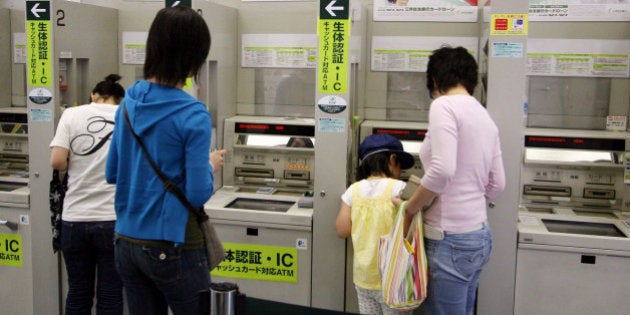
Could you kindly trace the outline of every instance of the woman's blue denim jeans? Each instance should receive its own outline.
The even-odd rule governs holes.
[[[167,314],[169,307],[175,315],[182,315],[199,314],[200,291],[209,290],[210,278],[205,248],[196,249],[168,248],[155,247],[133,243],[117,237],[115,243],[115,254],[116,266],[124,285],[130,314],[155,315]]]
[[[114,258],[114,229],[115,221],[87,222],[74,222],[62,221],[61,244],[68,277],[68,292],[65,304],[65,314],[69,315],[76,314],[90,314],[93,305],[94,293],[96,286],[96,308],[97,314],[123,314],[123,301],[122,284],[115,269]]]
[[[489,261],[492,248],[492,236],[488,224],[484,224],[481,230],[458,234],[450,234],[446,231],[443,240],[433,240],[425,238],[425,246],[428,260],[429,276],[427,298],[424,303],[427,314],[434,315],[440,314],[449,315],[465,314],[472,315],[474,311],[477,287],[482,269]]]

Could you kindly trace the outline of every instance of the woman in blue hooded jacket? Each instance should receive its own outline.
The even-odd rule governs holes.
[[[198,314],[199,291],[208,289],[210,279],[202,234],[196,219],[172,193],[165,191],[162,183],[143,154],[126,123],[122,108],[126,109],[132,127],[161,171],[183,192],[190,203],[199,208],[213,195],[213,169],[221,168],[223,151],[210,157],[211,117],[204,104],[191,96],[182,89],[187,79],[196,76],[210,50],[210,32],[202,16],[190,8],[178,6],[159,10],[151,26],[147,38],[144,78],[130,87],[116,114],[116,122],[106,166],[106,181],[116,185],[115,207],[117,218],[115,229],[115,262],[127,295],[130,314],[166,314],[169,308],[176,314]]]

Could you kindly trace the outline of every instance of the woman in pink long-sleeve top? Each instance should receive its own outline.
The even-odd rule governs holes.
[[[429,59],[427,70],[427,86],[433,99],[430,107],[428,132],[420,151],[420,158],[425,170],[421,183],[407,204],[407,213],[412,216],[435,197],[435,203],[423,213],[425,226],[425,240],[429,269],[428,296],[425,303],[428,314],[473,314],[477,286],[482,269],[489,260],[492,246],[492,236],[487,221],[486,205],[487,199],[496,197],[505,189],[505,177],[498,128],[483,105],[472,96],[478,81],[478,68],[474,59],[465,48],[444,47],[435,51]]]

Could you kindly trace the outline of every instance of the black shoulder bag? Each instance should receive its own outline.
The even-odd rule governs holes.
[[[149,154],[140,137],[136,134],[131,125],[126,108],[123,104],[123,112],[126,124],[140,147],[145,157],[154,171],[163,183],[164,189],[169,192],[175,195],[186,208],[196,217],[203,235],[205,244],[209,269],[212,270],[222,262],[226,256],[225,250],[208,216],[203,209],[203,206],[199,208],[195,208],[186,198],[182,191],[177,188],[170,178],[160,171],[156,164]]]
[[[61,249],[61,237],[62,219],[63,203],[67,189],[68,173],[66,169],[63,180],[59,178],[59,171],[54,168],[52,178],[49,185],[49,202],[51,214],[52,242],[53,253],[55,253]]]

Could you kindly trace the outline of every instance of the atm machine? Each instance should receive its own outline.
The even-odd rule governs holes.
[[[314,120],[310,118],[294,118],[263,116],[235,116],[225,120],[224,145],[228,152],[224,162],[224,184],[204,206],[227,252],[227,257],[211,274],[213,282],[236,282],[241,292],[251,297],[311,307],[311,279],[313,194],[314,161]]]
[[[222,171],[222,185],[204,207],[215,225],[218,234],[228,253],[227,259],[211,272],[212,282],[236,282],[241,292],[251,297],[312,307],[313,241],[313,204],[312,195],[315,179],[315,123],[314,116],[317,44],[316,26],[317,2],[244,2],[238,5],[238,36],[236,42],[239,49],[235,85],[237,93],[235,107],[219,106],[217,139],[228,152]]]
[[[28,130],[26,108],[22,107],[0,108],[0,276],[12,285],[0,287],[0,302],[5,308],[4,312],[15,314],[26,314],[33,303],[32,284],[29,277],[32,277],[32,260],[34,253],[30,250],[32,246],[32,229],[29,223],[29,201],[30,191],[28,185]]]
[[[32,312],[33,304],[33,275],[32,258],[33,230],[30,224],[29,209],[30,200],[29,177],[28,123],[26,106],[25,67],[25,52],[24,31],[25,25],[24,10],[5,8],[0,8],[0,63],[6,71],[0,80],[0,141],[0,278],[11,285],[0,287],[0,304],[4,308],[3,312],[11,314],[27,314]]]
[[[628,314],[626,275],[630,273],[630,147],[627,121],[630,110],[628,99],[630,88],[630,71],[628,62],[630,47],[630,30],[625,22],[619,22],[612,16],[604,17],[605,23],[595,21],[603,18],[591,16],[592,23],[575,22],[589,20],[588,16],[571,16],[571,11],[563,20],[544,10],[533,16],[528,41],[528,73],[527,100],[520,175],[520,198],[518,216],[518,239],[514,314]],[[591,10],[590,15],[618,12]]]
[[[515,314],[623,314],[627,313],[626,278],[621,275],[630,274],[630,189],[628,182],[629,133],[620,131],[570,130],[528,128],[524,136],[523,166],[521,176],[522,201],[519,210]]]

